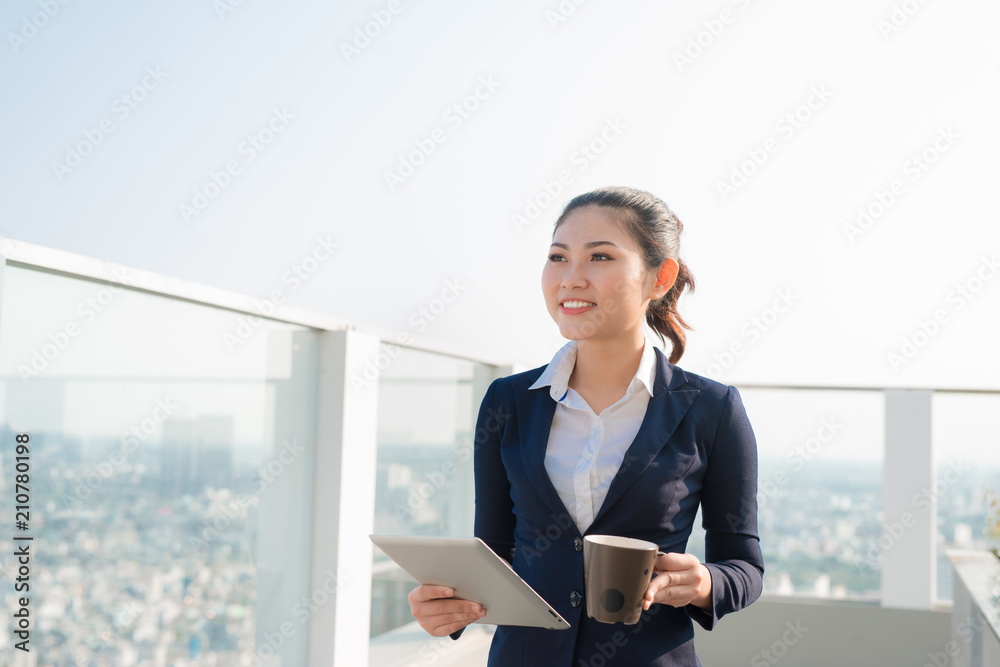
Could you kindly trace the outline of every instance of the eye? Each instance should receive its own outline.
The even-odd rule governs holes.
[[[592,256],[593,259],[599,259],[600,261],[611,260],[614,258],[606,254],[602,253],[594,253]],[[552,254],[548,256],[549,261],[564,261],[565,258],[560,254]]]

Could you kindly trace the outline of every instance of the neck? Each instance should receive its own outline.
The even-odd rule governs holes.
[[[642,355],[644,343],[644,337],[641,329],[635,329],[612,339],[586,339],[578,341],[576,362],[568,384],[573,387],[596,388],[608,390],[625,389],[637,372]]]

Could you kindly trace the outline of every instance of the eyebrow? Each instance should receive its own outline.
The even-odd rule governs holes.
[[[593,241],[585,244],[585,248],[590,248],[597,247],[603,245],[610,245],[614,247],[618,247],[617,245],[609,241]],[[564,249],[568,249],[568,245],[561,243],[553,242],[550,247],[554,246],[559,247]]]

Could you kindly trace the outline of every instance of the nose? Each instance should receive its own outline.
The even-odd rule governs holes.
[[[560,284],[562,288],[569,288],[579,286],[585,286],[587,282],[584,269],[580,264],[573,262],[568,262],[566,267]]]

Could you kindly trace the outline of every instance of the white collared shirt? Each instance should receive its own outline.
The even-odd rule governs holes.
[[[576,363],[578,341],[570,341],[559,350],[529,390],[550,385],[550,394],[557,403],[548,440],[544,462],[547,473],[563,503],[582,534],[589,528],[602,505],[612,482],[643,420],[656,376],[656,359],[652,341],[644,331],[644,347],[638,368],[623,397],[597,415],[581,396],[567,384]]]

